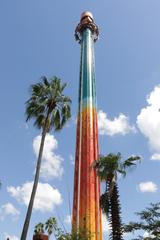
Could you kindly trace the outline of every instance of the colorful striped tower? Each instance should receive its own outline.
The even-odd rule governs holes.
[[[100,182],[93,167],[93,163],[98,157],[98,138],[97,115],[96,100],[95,77],[94,50],[94,43],[98,38],[98,28],[94,22],[92,14],[89,12],[84,12],[81,17],[81,20],[76,29],[75,34],[76,40],[78,40],[81,45],[80,77],[79,92],[79,109],[77,119],[77,130],[76,149],[75,164],[74,187],[73,212],[72,217],[72,226],[73,232],[83,231],[89,233],[91,237],[90,238],[94,240],[102,240],[101,217],[101,212],[99,204],[100,192]]]

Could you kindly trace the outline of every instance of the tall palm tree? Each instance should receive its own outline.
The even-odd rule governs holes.
[[[128,160],[122,161],[122,157],[120,153],[115,154],[111,153],[105,156],[101,154],[99,158],[96,162],[95,160],[94,166],[97,170],[97,174],[99,175],[102,182],[105,182],[105,192],[101,195],[100,200],[100,205],[102,209],[103,212],[107,215],[111,229],[110,238],[113,240],[122,240],[123,238],[123,233],[121,217],[121,208],[120,203],[118,186],[117,181],[117,177],[118,173],[124,176],[125,178],[127,171],[127,170],[136,165],[136,162],[141,159],[140,158],[139,156],[132,156],[127,159]]]
[[[35,84],[31,86],[31,95],[30,99],[26,103],[26,111],[27,121],[31,119],[31,118],[35,119],[34,125],[42,131],[42,134],[40,146],[37,162],[35,175],[34,182],[30,199],[25,220],[21,236],[21,240],[26,240],[29,225],[33,206],[39,179],[41,163],[42,158],[43,150],[46,134],[53,129],[56,131],[61,130],[64,125],[71,116],[70,107],[71,101],[69,97],[64,95],[63,92],[67,84],[62,84],[60,79],[55,77],[48,79],[44,76],[39,83]]]

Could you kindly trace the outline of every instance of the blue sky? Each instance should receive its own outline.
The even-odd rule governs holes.
[[[124,222],[136,219],[134,212],[141,210],[151,202],[159,202],[160,186],[160,105],[160,34],[159,27],[160,17],[159,13],[160,5],[159,0],[136,0],[132,1],[124,0],[103,0],[99,1],[79,0],[70,0],[66,1],[58,0],[30,0],[26,1],[18,0],[11,1],[7,0],[0,0],[0,27],[1,31],[0,46],[0,57],[1,91],[0,97],[1,109],[1,142],[0,147],[1,159],[0,178],[3,184],[0,193],[0,239],[6,239],[6,236],[11,236],[11,240],[19,239],[26,211],[26,205],[34,171],[40,132],[33,127],[32,122],[26,124],[24,115],[25,107],[24,103],[29,97],[29,86],[37,82],[42,75],[60,77],[64,82],[68,82],[66,93],[72,97],[72,119],[60,134],[52,132],[48,137],[44,155],[44,160],[40,189],[41,194],[37,194],[38,201],[35,205],[30,226],[28,240],[32,237],[34,224],[45,221],[49,216],[56,216],[60,222],[64,224],[66,229],[70,229],[70,225],[66,219],[72,205],[73,174],[74,170],[73,162],[75,149],[75,122],[77,110],[79,70],[80,46],[74,41],[74,29],[79,21],[81,12],[88,10],[92,12],[96,22],[100,28],[100,39],[95,45],[97,98],[99,113],[99,132],[100,152],[104,154],[111,152],[121,152],[124,158],[132,154],[140,154],[143,158],[142,163],[124,179],[120,179],[119,183],[122,207],[122,217]],[[131,239],[131,236],[126,236],[126,239]]]

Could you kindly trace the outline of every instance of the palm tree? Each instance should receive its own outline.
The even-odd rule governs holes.
[[[30,99],[26,103],[26,114],[27,118],[26,121],[30,120],[31,118],[35,119],[34,125],[42,131],[42,135],[38,158],[37,161],[35,176],[31,195],[23,228],[21,236],[21,240],[26,240],[29,225],[35,196],[38,184],[43,150],[46,134],[53,129],[56,131],[61,130],[64,125],[71,116],[70,107],[71,101],[68,96],[63,95],[63,91],[67,84],[62,84],[60,79],[55,77],[48,79],[44,76],[39,83],[35,84],[31,86],[31,95]]]
[[[46,221],[45,226],[45,231],[46,229],[49,237],[50,239],[50,235],[55,231],[59,230],[57,226],[57,222],[55,218],[54,217],[51,217]]]
[[[130,157],[126,160],[122,162],[122,157],[120,153],[115,154],[111,153],[105,156],[101,155],[100,154],[99,160],[95,161],[94,166],[97,170],[97,174],[99,175],[102,182],[105,182],[105,192],[101,195],[100,200],[100,205],[103,211],[109,219],[109,223],[111,228],[110,238],[113,240],[122,240],[123,238],[123,233],[121,217],[121,208],[120,203],[118,186],[117,181],[117,177],[118,173],[124,176],[125,177],[128,169],[136,165],[136,161],[140,160],[140,156],[132,156]]]

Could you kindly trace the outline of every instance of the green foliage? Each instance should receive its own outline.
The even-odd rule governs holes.
[[[53,232],[56,233],[58,232],[57,222],[55,218],[54,217],[50,217],[45,223],[38,223],[34,228],[34,234],[42,234],[46,232],[48,234],[49,238],[50,236]]]
[[[43,223],[39,223],[35,226],[34,230],[34,234],[43,234],[44,232],[44,224]]]
[[[31,86],[31,95],[30,99],[26,102],[26,114],[27,118],[26,119],[27,121],[31,119],[31,118],[35,119],[34,125],[39,129],[43,128],[46,124],[49,132],[53,127],[56,130],[60,130],[71,116],[70,106],[71,102],[71,99],[63,94],[64,89],[67,85],[66,83],[62,84],[60,79],[56,77],[55,77],[48,79],[45,76],[41,78],[41,82],[38,83]]]
[[[140,220],[139,222],[131,222],[128,224],[124,225],[124,231],[127,232],[133,232],[133,233],[138,230],[143,230],[148,233],[148,235],[151,237],[146,237],[140,236],[136,239],[151,240],[149,239],[156,240],[160,239],[160,202],[154,204],[152,203],[151,202],[150,207],[148,207],[144,210],[140,212],[137,212],[136,215],[139,216]]]
[[[50,238],[50,235],[53,233],[56,240],[87,240],[92,238],[92,235],[88,232],[81,230],[80,230],[76,233],[69,233],[65,232],[60,228],[58,226],[57,221],[55,217],[51,217],[43,224],[44,223],[39,223],[35,226],[34,230],[34,234],[42,234],[46,232]]]
[[[105,156],[103,155],[100,155],[98,160],[94,162],[94,166],[97,170],[97,173],[100,177],[101,181],[106,181],[115,182],[117,179],[117,173],[119,173],[123,176],[125,177],[128,170],[136,166],[137,161],[139,161],[141,160],[140,156],[132,156],[130,157],[124,161],[122,161],[122,158],[121,153],[119,153],[115,154],[111,153]]]
[[[98,175],[103,183],[104,181],[106,186],[105,192],[101,195],[100,200],[100,205],[102,209],[103,213],[105,213],[109,220],[109,222],[111,230],[110,239],[115,240],[122,240],[123,230],[121,218],[121,209],[119,196],[119,192],[117,182],[117,177],[118,173],[125,177],[128,170],[136,166],[137,160],[138,162],[141,158],[138,156],[132,156],[130,157],[126,160],[122,161],[122,157],[120,153],[115,154],[111,153],[105,156],[101,155],[100,155],[98,160],[94,162],[93,166],[96,170]]]
[[[53,230],[57,229],[57,222],[55,218],[54,217],[50,217],[46,222],[45,225],[45,229],[47,232],[49,236],[53,233]]]

